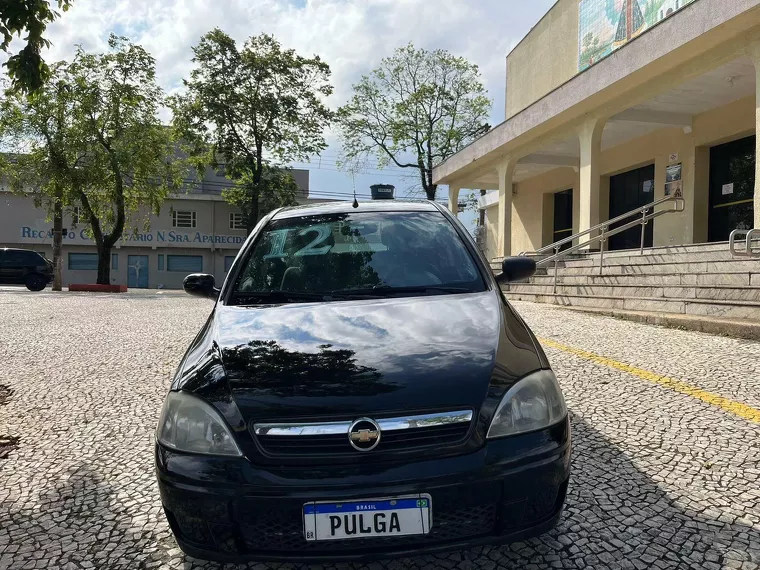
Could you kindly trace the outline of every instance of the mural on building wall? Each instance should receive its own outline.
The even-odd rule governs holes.
[[[675,12],[697,0],[579,0],[579,71],[583,71]]]

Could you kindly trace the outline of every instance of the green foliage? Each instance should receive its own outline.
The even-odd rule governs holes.
[[[7,52],[14,35],[20,36],[23,32],[27,33],[26,40],[27,44],[18,54],[11,56],[5,64],[8,69],[8,75],[13,80],[13,89],[24,92],[35,92],[50,78],[51,71],[40,55],[42,48],[50,46],[50,42],[43,37],[47,24],[55,20],[60,15],[52,8],[50,0],[0,0],[0,34],[2,38],[0,49]],[[74,0],[58,0],[54,3],[64,12],[68,10]]]
[[[69,85],[68,71],[64,62],[52,65],[50,81],[28,96],[5,85],[4,97],[0,105],[0,137],[3,147],[8,151],[0,165],[0,170],[11,191],[32,196],[37,206],[52,212],[54,200],[60,200],[63,206],[70,206],[74,200],[74,187],[88,184],[89,170],[82,168],[87,150],[82,146],[80,133],[74,121],[74,103]]]
[[[344,140],[342,166],[346,166],[360,161],[369,156],[376,156],[380,169],[392,163],[399,167],[419,170],[421,185],[429,199],[435,199],[437,187],[432,180],[433,166],[444,161],[490,129],[487,121],[492,104],[481,81],[478,67],[463,58],[454,56],[445,50],[425,51],[410,44],[396,50],[393,56],[382,60],[380,66],[353,86],[353,95],[350,101],[337,112]]]
[[[143,205],[156,213],[172,187],[176,187],[179,175],[172,160],[174,148],[170,129],[162,125],[158,118],[158,111],[164,100],[163,92],[156,82],[154,58],[140,46],[131,43],[128,39],[112,35],[109,40],[110,51],[102,54],[87,54],[80,46],[70,67],[73,95],[76,102],[74,114],[87,146],[89,167],[102,172],[102,183],[96,187],[88,188],[80,196],[85,213],[105,223],[110,233],[106,241],[112,245],[122,236],[125,210],[134,211]]]
[[[297,205],[297,199],[300,189],[293,176],[290,169],[264,165],[262,177],[258,184],[259,192],[259,208],[261,212],[268,212],[277,208]],[[249,172],[243,172],[232,187],[225,189],[222,195],[228,203],[239,208],[245,220],[251,218],[251,205],[249,189],[254,183]]]
[[[185,82],[186,94],[173,97],[170,102],[174,115],[174,124],[194,165],[199,169],[224,163],[225,175],[236,182],[236,188],[227,193],[243,211],[249,232],[256,223],[261,209],[277,202],[277,185],[261,183],[268,163],[305,160],[327,147],[323,134],[333,115],[321,101],[334,90],[329,83],[330,69],[319,57],[305,58],[288,49],[284,49],[273,36],[263,34],[249,38],[240,49],[232,38],[219,28],[205,34],[193,49],[196,67]]]

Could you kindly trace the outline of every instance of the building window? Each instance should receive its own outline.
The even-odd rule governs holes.
[[[118,254],[114,253],[113,252],[111,259],[111,269],[116,270],[118,270],[118,258],[119,258]]]
[[[68,253],[68,270],[97,270],[98,266],[98,255],[95,253]]]
[[[203,271],[203,256],[175,255],[167,255],[166,258],[167,271],[174,272],[195,273]]]
[[[229,219],[229,230],[245,230],[246,228],[244,223],[242,214],[238,213],[230,212]]]
[[[161,254],[159,255],[158,256],[158,270],[160,271],[164,271],[164,256],[165,255]]]
[[[72,220],[72,224],[73,226],[77,226],[80,222],[81,216],[81,207],[79,206],[74,206],[72,209],[72,214],[71,216]]]
[[[172,212],[172,221],[173,227],[178,228],[196,228],[196,211],[180,211],[176,210]]]
[[[228,273],[235,259],[235,256],[225,256],[224,261],[224,269],[225,273]]]

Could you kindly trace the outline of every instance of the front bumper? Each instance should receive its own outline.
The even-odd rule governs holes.
[[[181,548],[193,557],[224,562],[241,562],[251,560],[337,561],[412,555],[465,548],[488,543],[508,543],[545,533],[558,522],[566,497],[570,464],[570,426],[567,420],[545,431],[490,442],[479,451],[469,455],[403,465],[366,464],[349,468],[328,466],[274,471],[256,468],[245,459],[202,457],[176,453],[156,445],[156,464],[161,498],[170,526]],[[388,497],[426,492],[432,498],[432,526],[430,535],[320,542],[308,542],[303,538],[302,505],[310,501],[342,501],[372,497]]]

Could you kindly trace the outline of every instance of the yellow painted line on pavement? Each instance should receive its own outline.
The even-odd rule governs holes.
[[[679,393],[687,395],[712,405],[737,416],[755,423],[760,424],[760,410],[688,384],[682,381],[664,376],[611,359],[588,351],[564,345],[555,341],[547,339],[539,339],[544,346],[562,351],[599,364],[628,373],[641,379],[663,386]]]

